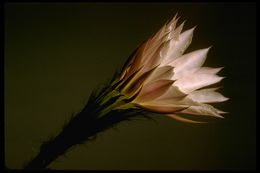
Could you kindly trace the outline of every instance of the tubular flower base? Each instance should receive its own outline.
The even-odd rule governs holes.
[[[184,117],[183,115],[207,116],[223,118],[224,112],[213,107],[208,103],[223,102],[228,99],[215,90],[218,88],[205,88],[219,82],[224,78],[216,75],[222,68],[201,67],[206,59],[209,48],[200,49],[195,51],[184,54],[185,51],[191,43],[195,27],[185,31],[182,31],[184,23],[177,25],[178,18],[176,14],[173,19],[165,24],[159,31],[147,40],[140,44],[127,60],[120,73],[115,75],[109,84],[98,92],[93,92],[83,110],[70,120],[56,137],[47,141],[42,144],[39,154],[26,165],[24,169],[45,169],[51,162],[64,153],[73,145],[83,143],[94,137],[98,133],[119,123],[119,122],[131,119],[135,117],[140,117],[145,112],[151,112],[167,116],[183,122],[196,123],[203,123],[203,121],[199,121]]]

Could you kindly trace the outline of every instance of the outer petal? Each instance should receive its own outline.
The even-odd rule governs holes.
[[[176,105],[172,104],[164,105],[160,105],[149,103],[141,103],[143,104],[138,104],[138,106],[150,111],[158,113],[167,114],[169,114],[181,111],[182,110],[186,109],[189,107],[186,105]]]
[[[190,53],[184,55],[180,57],[168,65],[175,67],[174,70],[174,75],[172,79],[175,80],[180,78],[188,74],[193,72],[198,69],[202,66],[206,59],[206,56],[209,50],[209,48],[205,49],[202,49],[194,51]]]
[[[172,85],[163,95],[158,98],[159,99],[179,98],[183,98],[188,95],[186,94],[180,90],[178,86],[176,86]]]
[[[205,67],[201,67],[197,72],[197,73],[204,74],[217,74],[221,69],[222,71],[223,67],[217,68]]]
[[[119,87],[122,93],[129,96],[129,94],[130,96],[132,92],[133,93],[141,87],[139,86],[142,86],[144,82],[153,72],[157,67],[154,67],[154,68],[142,74],[138,74],[136,72],[136,74],[134,73],[132,77],[132,75],[125,80],[120,87]]]
[[[219,102],[223,102],[229,99],[223,96],[223,95],[219,93],[214,91],[216,89],[212,88],[214,89],[204,89],[191,92],[188,96],[188,98],[189,98],[197,102],[204,103],[210,103]]]
[[[146,83],[154,81],[159,80],[165,79],[170,80],[173,74],[173,67],[169,66],[165,66],[157,68],[145,82]]]
[[[197,115],[213,116],[214,117],[225,118],[222,116],[218,114],[222,113],[223,113],[223,112],[217,109],[210,105],[206,104],[201,104],[201,106],[191,106],[188,108],[180,112],[183,113]]]
[[[183,78],[178,79],[173,85],[179,87],[181,91],[182,91],[185,93],[189,93],[195,90],[218,82],[222,80],[224,78],[213,74],[206,74],[198,72],[194,72],[194,73],[188,75]]]
[[[186,123],[200,123],[198,124],[204,123],[208,123],[206,122],[192,120],[185,118],[182,117],[178,115],[174,114],[167,114],[167,116],[172,118],[178,121],[180,121]]]
[[[194,32],[195,27],[193,28],[188,30],[180,34],[180,37],[179,35],[178,40],[172,39],[170,43],[170,50],[167,55],[164,59],[162,63],[162,65],[168,64],[168,63],[172,62],[172,61],[180,56],[181,56],[191,43],[193,35],[193,30]]]
[[[149,84],[146,84],[140,93],[135,100],[138,102],[142,102],[152,100],[160,96],[169,89],[173,82],[172,80],[159,80],[154,82],[153,82]]]
[[[167,24],[167,27],[171,29],[172,30],[174,30],[176,27],[177,23],[179,19],[179,16],[177,19],[177,14],[175,14],[175,15],[171,21]]]

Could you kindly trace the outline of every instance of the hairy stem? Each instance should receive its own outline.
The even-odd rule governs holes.
[[[114,110],[99,118],[95,115],[95,111],[91,110],[91,111],[84,110],[75,116],[62,130],[56,137],[48,141],[43,143],[37,156],[30,161],[23,169],[31,169],[38,170],[45,169],[56,159],[67,151],[74,145],[83,143],[87,141],[92,137],[93,137],[98,133],[103,131],[124,120],[126,120],[136,115],[136,114],[129,110],[121,110],[123,111]]]

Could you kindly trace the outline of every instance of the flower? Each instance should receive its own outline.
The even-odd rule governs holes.
[[[222,102],[228,99],[216,91],[218,88],[204,88],[213,84],[220,82],[223,77],[216,75],[222,68],[216,68],[202,67],[210,48],[202,49],[184,54],[184,52],[191,43],[193,34],[195,27],[183,32],[182,33],[183,23],[177,27],[177,20],[176,15],[173,19],[167,23],[154,35],[146,41],[141,44],[130,56],[118,76],[115,76],[111,82],[98,92],[94,91],[83,109],[73,117],[68,122],[57,136],[46,141],[41,145],[40,150],[36,157],[31,160],[25,165],[25,169],[44,169],[55,159],[66,152],[70,147],[77,144],[81,144],[91,139],[101,132],[123,121],[131,119],[143,111],[147,111],[166,115],[182,122],[199,123],[204,122],[189,119],[184,117],[183,114],[209,116],[223,118],[221,114],[226,113],[208,104],[209,103]]]
[[[155,34],[139,46],[130,57],[124,66],[119,76],[114,80],[112,84],[114,88],[111,96],[121,95],[123,100],[131,100],[124,103],[117,103],[112,106],[112,109],[125,109],[133,107],[157,113],[164,114],[178,120],[186,122],[200,122],[183,117],[182,114],[210,116],[223,118],[222,114],[226,113],[211,106],[207,103],[224,102],[228,99],[215,90],[219,88],[204,88],[221,81],[224,78],[216,75],[223,67],[219,68],[201,67],[205,61],[210,48],[201,49],[183,54],[191,43],[195,27],[182,32],[184,22],[177,27],[178,18],[176,14],[171,21],[167,23]]]

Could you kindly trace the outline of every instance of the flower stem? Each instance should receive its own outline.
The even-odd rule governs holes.
[[[85,109],[74,117],[62,130],[56,137],[47,141],[43,143],[37,156],[30,161],[24,168],[28,170],[40,170],[45,169],[56,159],[67,151],[73,146],[77,144],[82,144],[90,139],[99,133],[115,125],[124,120],[126,120],[136,115],[136,110],[126,109],[128,110],[113,110],[101,117],[96,116],[97,112],[95,109],[91,108],[89,109]]]
[[[51,139],[46,142],[43,143],[37,156],[28,163],[25,167],[25,169],[44,169],[53,161],[61,155],[65,153],[71,146],[82,143],[87,140],[92,136],[96,134],[99,129],[94,126],[98,126],[98,120],[91,116],[84,115],[84,111],[83,113],[79,113],[76,117],[69,122],[55,138]]]

